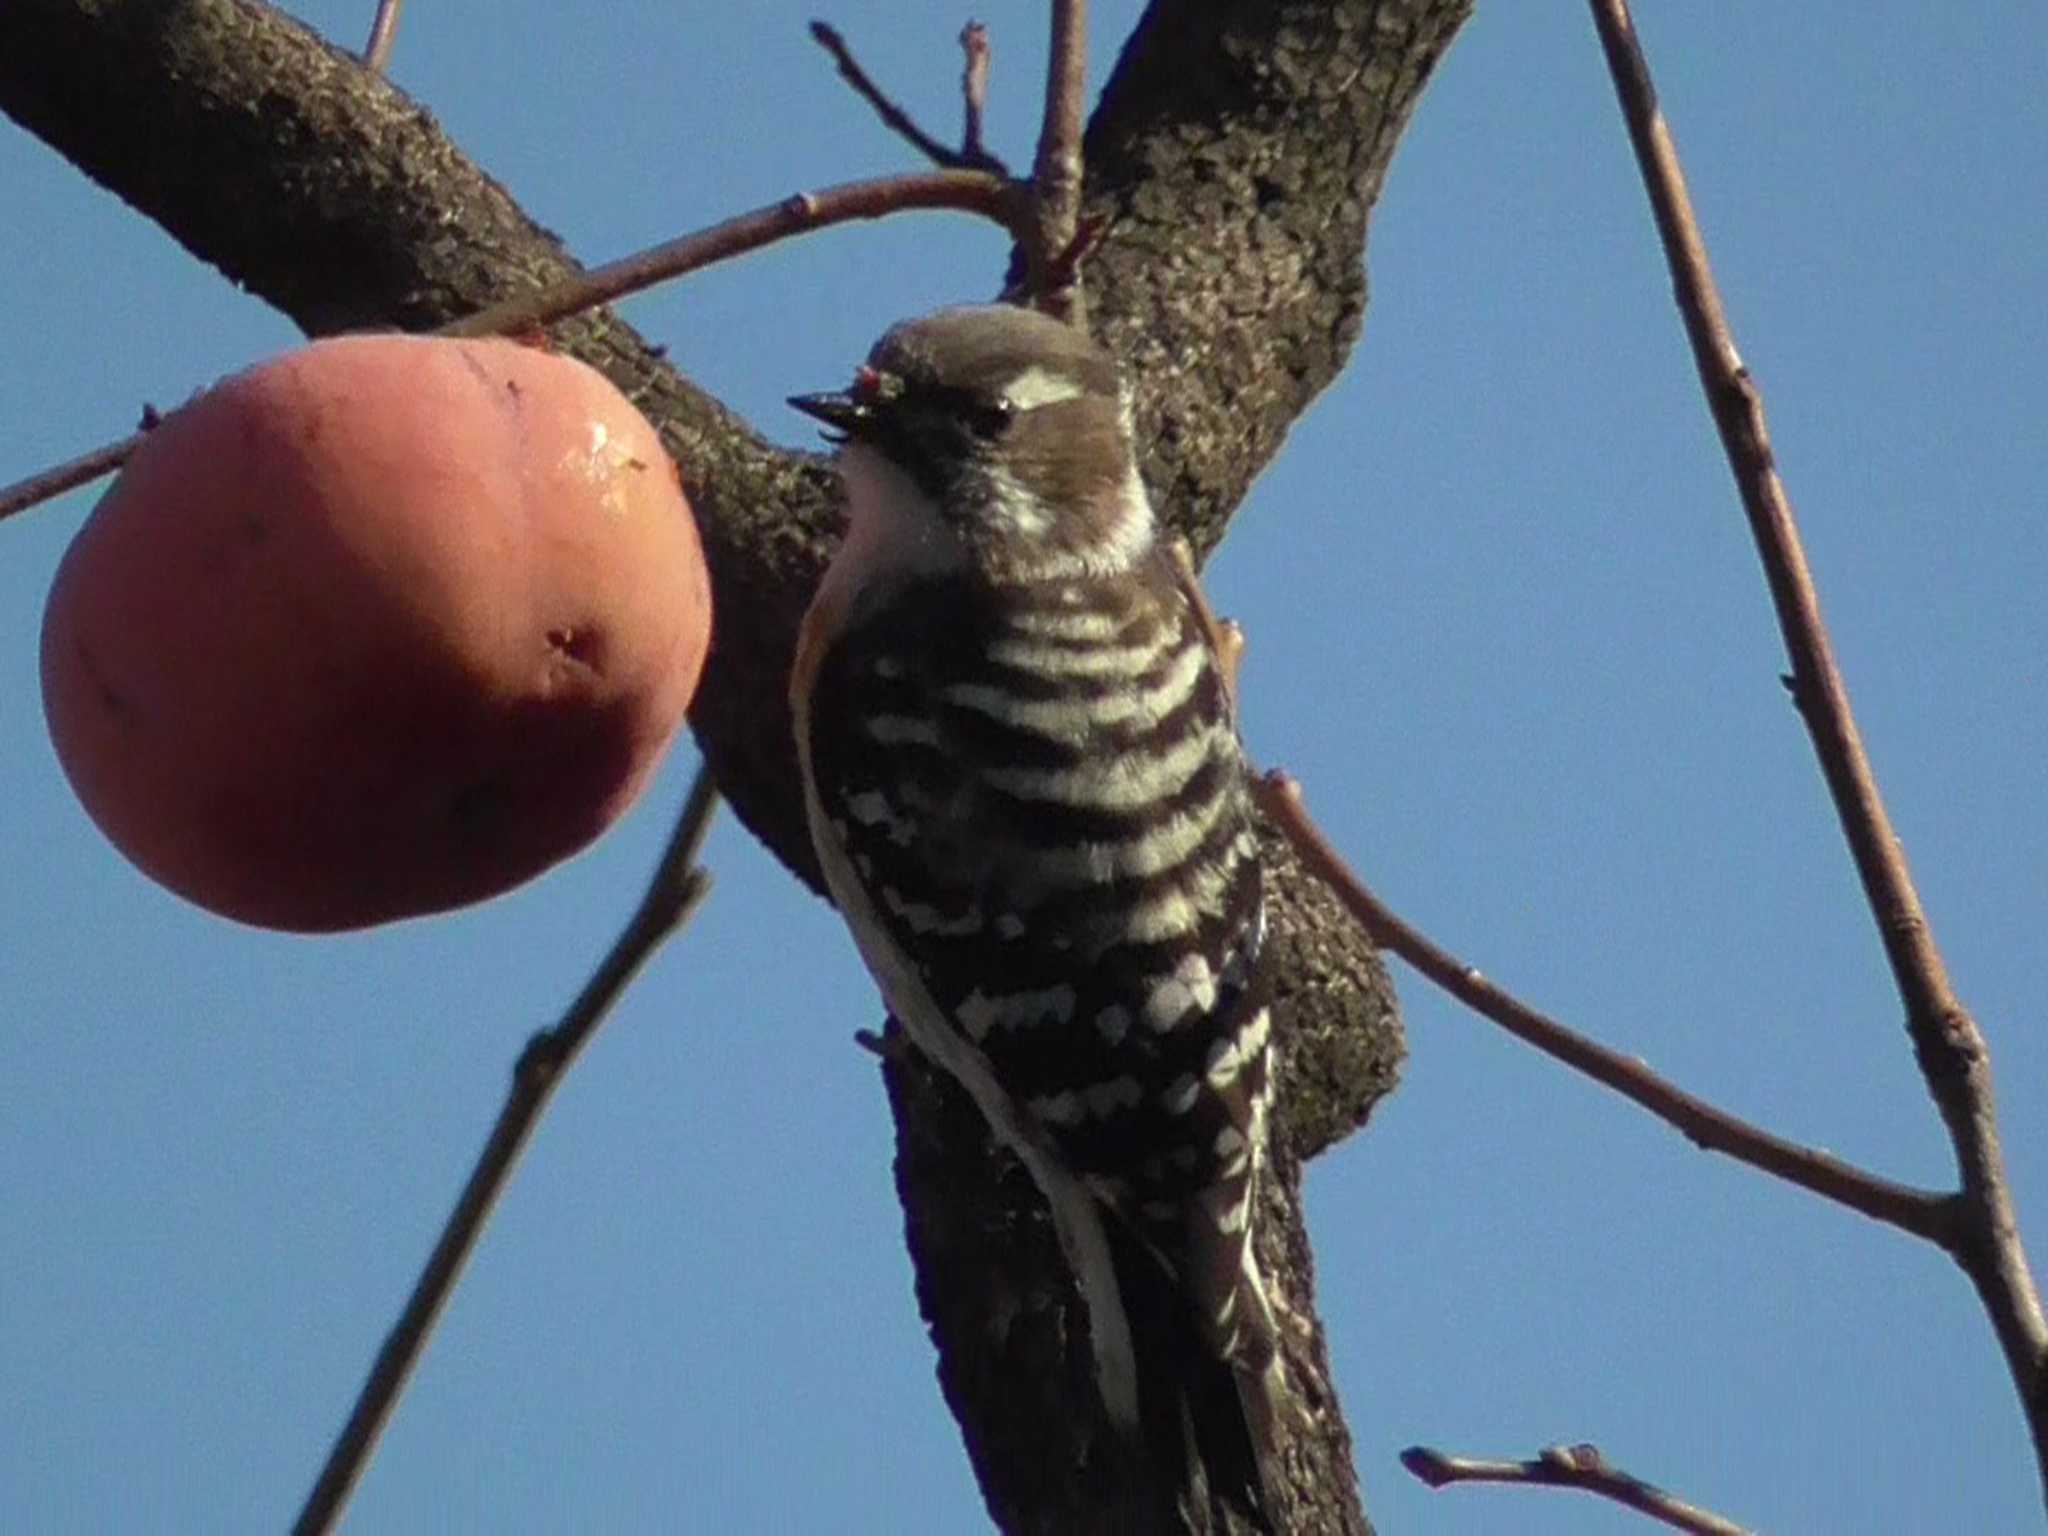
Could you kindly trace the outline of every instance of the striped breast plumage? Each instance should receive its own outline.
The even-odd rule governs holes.
[[[1163,554],[1139,571],[994,587],[961,574],[922,578],[867,615],[855,612],[819,658],[809,698],[807,747],[820,817],[885,933],[866,936],[905,957],[948,1026],[987,1057],[1003,1087],[1078,1175],[1128,1218],[1187,1283],[1225,1348],[1269,1084],[1260,867],[1230,695],[1206,625]]]

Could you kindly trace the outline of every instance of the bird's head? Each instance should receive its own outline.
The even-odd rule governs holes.
[[[899,324],[882,336],[845,391],[794,397],[789,403],[826,424],[839,450],[856,538],[876,534],[915,541],[928,560],[943,563],[949,551],[998,581],[1103,574],[1126,568],[1153,546],[1153,518],[1135,467],[1128,399],[1112,359],[1083,332],[1037,312],[1007,304],[951,308]]]

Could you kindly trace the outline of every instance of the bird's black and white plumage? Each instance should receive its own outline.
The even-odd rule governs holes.
[[[1203,1487],[1262,1526],[1271,1520],[1272,1435],[1285,1377],[1252,1239],[1271,1085],[1261,875],[1230,689],[1205,607],[1161,541],[1135,464],[1129,403],[1112,360],[1083,333],[1032,311],[1001,305],[950,309],[896,326],[878,342],[849,391],[792,401],[836,431],[850,529],[805,621],[791,692],[811,830],[829,887],[890,1007],[915,1044],[964,1086],[1043,1191],[1084,1299],[1105,1409],[1192,1507]]]

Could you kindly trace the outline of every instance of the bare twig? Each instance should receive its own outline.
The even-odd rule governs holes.
[[[1380,946],[1391,951],[1469,1007],[1545,1053],[1638,1103],[1704,1149],[1717,1151],[1869,1216],[1948,1248],[1957,1240],[1957,1196],[1895,1183],[1815,1148],[1791,1142],[1691,1095],[1650,1070],[1646,1064],[1590,1040],[1528,1006],[1418,932],[1389,909],[1352,872],[1309,817],[1297,782],[1277,771],[1258,780],[1257,793],[1263,808],[1300,854],[1306,867],[1322,879]]]
[[[1079,301],[1082,265],[1112,225],[1106,215],[1087,215],[1079,220],[1073,236],[1066,246],[1052,255],[1045,267],[1045,279],[1050,293],[1070,293],[1075,303]]]
[[[703,267],[791,237],[833,225],[913,210],[949,209],[979,214],[1013,230],[1021,223],[1016,185],[984,171],[952,170],[897,175],[835,185],[813,193],[801,193],[591,271],[578,278],[512,299],[440,328],[439,335],[466,336],[515,333],[549,323]]]
[[[1901,996],[1919,1067],[1949,1132],[1962,1184],[1956,1231],[1948,1247],[1971,1278],[1993,1324],[2025,1410],[2044,1488],[2048,1495],[2048,1325],[2021,1240],[1999,1143],[1988,1046],[1954,992],[1873,776],[1829,641],[1787,494],[1777,473],[1759,393],[1736,351],[1677,157],[1625,0],[1589,0],[1650,200],[1698,371],[1763,564],[1792,669],[1790,687],[1814,746]]]
[[[981,170],[1007,177],[1007,169],[1000,160],[983,152],[979,146],[978,118],[971,121],[972,131],[958,151],[949,148],[919,126],[909,113],[882,91],[855,58],[840,31],[820,19],[810,22],[811,36],[832,56],[843,80],[874,109],[884,125],[904,139],[939,168],[949,170]]]
[[[978,21],[970,21],[963,27],[959,41],[964,54],[961,85],[963,112],[962,158],[970,165],[1008,173],[1001,161],[986,151],[983,142],[983,125],[992,56],[986,27]]]
[[[1198,624],[1206,636],[1219,667],[1231,717],[1236,719],[1239,706],[1239,683],[1247,641],[1244,629],[1234,621],[1221,618],[1215,613],[1199,578],[1191,545],[1186,538],[1176,535],[1167,544],[1166,553],[1180,586]]]
[[[378,0],[371,30],[361,56],[364,66],[370,71],[380,73],[387,68],[393,46],[403,0]]]
[[[1487,1482],[1569,1488],[1593,1493],[1630,1507],[1672,1528],[1702,1536],[1747,1536],[1746,1529],[1712,1512],[1686,1502],[1609,1464],[1596,1446],[1583,1444],[1547,1448],[1534,1459],[1523,1461],[1486,1460],[1451,1456],[1429,1447],[1413,1446],[1401,1452],[1402,1464],[1432,1489],[1463,1482]]]
[[[719,796],[707,769],[700,769],[642,901],[577,998],[554,1027],[535,1034],[518,1060],[508,1098],[400,1317],[384,1343],[354,1407],[293,1528],[296,1536],[314,1536],[334,1527],[513,1168],[554,1091],[619,995],[660,944],[683,927],[710,888],[710,875],[697,864]]]
[[[1086,321],[1078,270],[1079,213],[1083,190],[1082,147],[1086,66],[1086,0],[1054,0],[1044,117],[1033,172],[1034,199],[1032,232],[1025,245],[1030,291],[1038,307],[1078,323]]]
[[[1023,225],[1019,185],[984,171],[945,171],[891,176],[835,185],[813,193],[801,193],[547,287],[515,297],[439,328],[437,336],[468,337],[517,333],[542,326],[687,273],[791,237],[833,225],[914,210],[950,209],[983,215],[1015,233]],[[144,439],[140,433],[0,489],[0,519],[117,470]]]
[[[105,445],[82,456],[39,472],[0,490],[0,519],[4,519],[35,505],[93,481],[118,469],[142,442],[147,434],[139,433]]]

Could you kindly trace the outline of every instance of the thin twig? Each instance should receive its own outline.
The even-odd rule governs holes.
[[[640,904],[577,998],[554,1027],[534,1035],[517,1062],[507,1100],[396,1324],[382,1346],[352,1411],[293,1528],[295,1536],[315,1536],[334,1527],[517,1160],[561,1080],[637,971],[662,943],[687,923],[710,888],[710,875],[697,864],[719,796],[707,769],[700,769]]]
[[[1788,497],[1777,473],[1759,392],[1740,359],[1713,277],[1676,152],[1624,0],[1589,0],[1653,211],[1696,365],[1763,564],[1792,669],[1790,687],[1814,746],[1893,974],[1920,1069],[1949,1133],[1962,1184],[1956,1241],[1949,1245],[1976,1287],[1995,1329],[2028,1418],[2044,1492],[2048,1496],[2048,1324],[2022,1243],[2000,1148],[1987,1043],[1953,989],[1875,781],[1829,641]]]
[[[1039,307],[1080,324],[1086,321],[1077,261],[1064,260],[1077,250],[1084,176],[1082,154],[1086,73],[1087,0],[1054,0],[1044,116],[1033,170],[1034,221],[1026,252],[1031,293]]]
[[[983,141],[983,126],[992,57],[987,28],[979,21],[970,21],[963,27],[959,40],[964,55],[961,87],[963,110],[962,158],[969,165],[1006,172],[1001,161],[986,151]]]
[[[1099,214],[1081,217],[1071,240],[1051,257],[1045,268],[1045,279],[1049,292],[1071,294],[1073,302],[1079,303],[1081,293],[1080,284],[1083,264],[1111,227],[1108,217]]]
[[[95,480],[118,469],[144,440],[146,433],[138,433],[96,449],[70,461],[48,468],[0,490],[0,520]]]
[[[1864,1214],[1948,1248],[1956,1242],[1957,1196],[1898,1184],[1817,1149],[1789,1141],[1694,1096],[1653,1072],[1646,1064],[1594,1042],[1528,1006],[1423,935],[1386,907],[1343,861],[1309,816],[1297,781],[1277,771],[1260,778],[1255,788],[1262,807],[1299,853],[1305,865],[1325,883],[1380,946],[1391,951],[1457,999],[1527,1043],[1639,1104],[1706,1150],[1717,1151]]]
[[[1582,1444],[1549,1448],[1528,1461],[1487,1460],[1452,1456],[1429,1447],[1415,1446],[1402,1451],[1400,1460],[1411,1473],[1433,1489],[1464,1482],[1484,1482],[1569,1488],[1593,1493],[1630,1507],[1670,1527],[1699,1536],[1748,1536],[1747,1529],[1707,1510],[1688,1503],[1609,1464],[1596,1446]]]
[[[513,298],[445,325],[432,334],[454,338],[516,333],[543,326],[667,280],[785,239],[840,223],[878,218],[904,211],[949,209],[982,215],[1016,234],[1023,226],[1020,185],[985,171],[949,171],[897,175],[835,185],[813,193],[801,193],[555,284]],[[0,519],[117,470],[144,439],[140,433],[0,489]]]
[[[386,70],[393,46],[403,0],[378,0],[371,30],[362,53],[363,64],[370,72],[381,73]]]
[[[522,295],[440,328],[438,336],[471,336],[515,333],[542,326],[697,269],[791,237],[834,225],[912,210],[948,209],[979,214],[1014,231],[1020,222],[1017,185],[984,171],[950,170],[896,175],[835,185],[816,192],[798,194],[527,295]]]
[[[956,151],[946,146],[918,125],[908,112],[882,91],[856,59],[841,32],[821,19],[810,22],[810,34],[833,58],[841,78],[872,107],[885,126],[900,136],[939,168],[949,170],[979,170],[1007,176],[1007,170],[1000,161],[980,150],[977,132]]]

